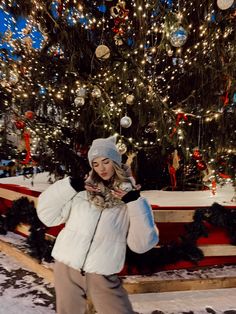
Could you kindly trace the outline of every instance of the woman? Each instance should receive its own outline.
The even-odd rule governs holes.
[[[126,292],[122,286],[121,281],[117,275],[122,269],[124,265],[126,245],[136,253],[145,253],[158,243],[158,232],[153,219],[152,211],[146,200],[139,195],[139,191],[135,189],[133,177],[122,167],[120,154],[115,144],[115,137],[95,139],[88,153],[88,159],[92,170],[89,177],[85,182],[85,190],[82,191],[81,182],[68,177],[58,181],[41,194],[39,198],[37,212],[40,219],[46,226],[54,226],[65,223],[64,227],[57,237],[52,253],[55,260],[54,273],[55,277],[56,305],[58,314],[84,314],[86,309],[86,299],[88,295],[98,314],[129,314],[134,313]]]

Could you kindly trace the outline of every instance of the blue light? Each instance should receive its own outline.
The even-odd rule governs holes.
[[[79,22],[84,25],[88,25],[88,19],[84,17],[85,18],[81,18],[80,17]]]
[[[98,6],[98,10],[103,13],[105,13],[107,9],[106,5],[102,4],[103,5]]]
[[[133,38],[128,38],[127,43],[130,47],[131,46],[135,43],[134,42]]]
[[[44,87],[40,87],[39,94],[44,95],[46,94],[46,89]]]
[[[216,21],[216,14],[214,12],[211,16],[211,22],[215,23]]]

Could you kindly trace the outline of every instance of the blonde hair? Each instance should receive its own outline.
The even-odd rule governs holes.
[[[131,180],[131,176],[132,176],[130,169],[128,166],[123,164],[120,167],[118,164],[111,160],[113,167],[115,173],[111,179],[110,185],[113,187],[117,187],[119,185],[124,182],[130,182],[133,186],[134,184],[133,180]],[[98,175],[94,169],[92,169],[90,173],[90,182],[97,184],[102,183],[104,183],[103,179]]]
[[[97,193],[93,192],[88,192],[89,200],[96,205],[99,209],[110,208],[118,205],[125,204],[121,200],[114,197],[111,192],[112,189],[120,188],[129,191],[135,189],[135,183],[134,179],[131,175],[131,172],[128,166],[124,165],[120,166],[113,161],[112,161],[114,169],[114,174],[112,178],[107,182],[102,179],[96,172],[93,168],[86,182],[94,184],[99,187],[101,192]]]

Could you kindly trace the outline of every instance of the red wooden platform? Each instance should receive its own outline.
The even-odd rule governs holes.
[[[236,204],[231,200],[232,189],[220,195],[221,199],[213,198],[212,195],[197,191],[190,194],[186,192],[148,191],[142,192],[152,205],[155,219],[158,228],[160,232],[160,241],[159,245],[165,245],[179,238],[184,233],[186,224],[192,221],[192,217],[196,208],[207,207],[214,202],[219,202],[226,208],[236,208]],[[198,263],[198,267],[214,265],[236,264],[236,247],[230,244],[230,240],[226,231],[222,228],[213,226],[209,224],[207,226],[209,233],[207,238],[203,237],[199,238],[197,244],[201,250],[202,248],[205,258]],[[27,197],[34,202],[36,207],[37,198],[41,192],[32,187],[28,187],[16,184],[7,183],[7,179],[0,179],[0,213],[6,213],[13,201],[23,196]],[[197,267],[192,262],[180,261],[179,262],[161,267],[162,270]],[[48,228],[47,233],[49,237],[55,237],[63,226]],[[26,237],[28,228],[21,225],[17,228],[16,232],[20,233]],[[198,197],[202,196],[200,202],[196,202]],[[187,204],[189,198],[191,205]],[[206,204],[204,207],[204,196]],[[167,206],[169,202],[172,206]],[[181,200],[183,204],[181,207]]]

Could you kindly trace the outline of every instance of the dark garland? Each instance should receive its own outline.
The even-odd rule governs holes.
[[[14,231],[16,227],[19,223],[25,223],[30,225],[29,234],[27,238],[27,243],[29,247],[29,254],[40,261],[45,260],[46,262],[50,262],[53,260],[51,256],[51,251],[53,247],[53,241],[46,240],[45,237],[46,227],[42,224],[37,215],[35,207],[33,201],[29,201],[27,197],[22,197],[17,200],[13,201],[12,207],[8,209],[6,214],[0,215],[0,234],[6,235],[8,231]]]
[[[155,247],[146,253],[140,255],[135,253],[128,249],[127,252],[127,273],[132,274],[151,274],[158,271],[162,266],[175,263],[182,260],[191,262],[197,266],[198,262],[204,258],[204,254],[197,246],[197,240],[201,237],[208,237],[208,231],[206,223],[208,223],[214,226],[224,228],[228,234],[231,244],[236,246],[236,235],[235,231],[236,225],[236,208],[231,209],[225,208],[217,203],[213,203],[211,207],[196,209],[192,222],[185,225],[185,233],[176,240],[167,245],[164,245],[157,249]]]
[[[143,254],[136,254],[127,247],[126,262],[125,267],[122,273],[129,274],[151,274],[157,272],[162,266],[175,263],[182,260],[191,262],[197,266],[198,262],[204,258],[204,254],[197,246],[197,240],[201,237],[208,237],[208,231],[206,222],[214,226],[224,228],[228,234],[231,244],[236,246],[236,208],[231,209],[225,208],[217,203],[214,203],[211,207],[198,209],[195,211],[192,222],[185,225],[185,233],[176,240],[159,248],[154,248]],[[51,252],[55,241],[45,240],[46,227],[39,221],[33,202],[28,200],[25,196],[13,202],[12,208],[9,208],[6,214],[0,216],[0,234],[7,234],[7,231],[14,231],[17,225],[21,222],[26,223],[30,225],[30,233],[26,243],[29,245],[29,254],[40,261],[44,260],[48,262],[52,261]]]

